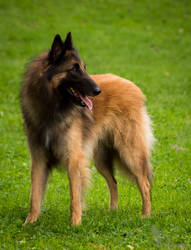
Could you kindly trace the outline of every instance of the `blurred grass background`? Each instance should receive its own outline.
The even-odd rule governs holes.
[[[191,2],[187,0],[140,1],[136,0],[98,0],[94,1],[86,0],[57,0],[53,1],[33,0],[0,0],[0,249],[147,249],[191,249],[191,243],[191,135],[190,131],[191,123]],[[153,121],[155,137],[157,138],[152,160],[155,174],[152,203],[153,215],[151,219],[142,220],[140,216],[141,208],[141,199],[138,191],[135,186],[118,176],[119,190],[119,210],[115,213],[109,213],[107,209],[108,205],[108,191],[105,183],[92,166],[92,186],[87,195],[88,210],[84,213],[82,226],[71,229],[69,213],[69,192],[68,181],[64,173],[54,172],[49,184],[41,216],[36,224],[23,228],[22,224],[29,210],[30,173],[29,168],[30,162],[24,134],[19,102],[20,85],[26,64],[36,55],[42,51],[50,48],[54,35],[58,33],[64,38],[68,31],[72,32],[74,43],[77,48],[82,59],[86,62],[88,73],[93,74],[112,72],[135,82],[143,91],[147,97],[147,107]]]

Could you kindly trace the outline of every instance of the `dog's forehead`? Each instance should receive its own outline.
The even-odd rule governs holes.
[[[73,64],[78,63],[83,71],[84,69],[84,63],[79,56],[76,50],[75,49],[73,50],[68,50],[66,51],[64,59],[65,63],[64,62],[65,67],[69,66]]]
[[[75,60],[81,61],[81,60],[76,50],[74,49],[72,50],[67,50],[65,53],[64,57],[67,59],[71,60],[72,59],[77,59]]]

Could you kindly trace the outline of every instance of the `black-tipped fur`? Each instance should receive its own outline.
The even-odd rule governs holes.
[[[71,199],[71,221],[74,226],[80,224],[82,213],[82,199],[83,191],[88,182],[89,173],[88,168],[89,154],[92,152],[96,168],[106,180],[110,191],[110,209],[116,209],[118,205],[118,199],[117,182],[114,176],[114,162],[117,158],[122,170],[125,174],[130,174],[136,181],[142,196],[143,210],[143,216],[151,215],[150,192],[150,181],[152,174],[150,163],[150,151],[153,138],[148,115],[144,106],[144,95],[132,82],[112,74],[96,75],[89,76],[82,61],[73,45],[71,33],[67,34],[64,43],[59,35],[55,36],[50,50],[43,53],[30,63],[24,78],[21,94],[21,104],[31,158],[31,204],[30,211],[25,223],[32,223],[37,220],[40,212],[40,207],[50,170],[57,164],[65,167],[69,178]]]

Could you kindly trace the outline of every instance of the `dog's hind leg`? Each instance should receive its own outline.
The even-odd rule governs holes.
[[[49,171],[47,167],[46,162],[41,159],[35,160],[33,158],[31,168],[31,191],[30,200],[31,202],[30,211],[28,215],[24,224],[25,225],[28,223],[32,223],[36,221],[40,213],[40,206],[44,193],[48,177],[48,173]]]
[[[152,178],[151,170],[148,159],[144,157],[144,153],[141,157],[137,150],[134,155],[127,150],[125,156],[121,156],[121,168],[122,172],[128,175],[133,178],[136,182],[140,191],[142,199],[142,215],[143,217],[152,215],[151,214],[151,210],[150,191],[150,185]]]
[[[149,160],[149,155],[145,145],[141,137],[139,139],[139,137],[138,133],[134,133],[132,140],[130,140],[130,145],[128,141],[124,142],[121,141],[121,144],[118,150],[121,161],[121,168],[122,172],[127,174],[135,180],[137,184],[141,194],[142,198],[142,216],[149,216],[151,213],[150,191],[150,184],[152,180],[152,171],[151,166]]]
[[[136,177],[137,184],[141,193],[142,199],[142,217],[146,217],[151,215],[151,209],[150,192],[150,185],[149,180],[147,176],[148,175],[142,174]]]
[[[150,162],[150,153],[154,140],[154,138],[152,134],[151,123],[144,107],[141,112],[134,112],[128,116],[132,119],[124,120],[123,124],[118,123],[119,126],[115,128],[114,135],[114,145],[118,152],[121,162],[121,169],[123,173],[125,173],[131,177],[136,181],[142,197],[142,217],[151,215],[150,186],[152,179],[152,168]]]
[[[113,150],[108,148],[100,142],[97,147],[94,151],[94,162],[96,167],[98,171],[105,179],[109,188],[110,194],[110,209],[113,210],[117,208],[118,204],[118,197],[117,182],[114,176],[113,169],[113,160],[114,154]]]

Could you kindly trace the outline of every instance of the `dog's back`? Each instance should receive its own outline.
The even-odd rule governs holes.
[[[131,137],[135,137],[133,130],[137,129],[141,135],[141,136],[145,149],[149,156],[154,140],[154,138],[152,133],[151,122],[146,110],[145,103],[145,97],[142,92],[135,84],[130,81],[113,74],[103,74],[101,75],[91,75],[91,76],[102,90],[102,93],[95,98],[92,99],[94,108],[93,112],[94,114],[96,126],[101,128],[100,132],[105,131],[113,131],[114,134],[118,134],[120,130],[120,132],[127,141],[132,142],[133,138]]]

